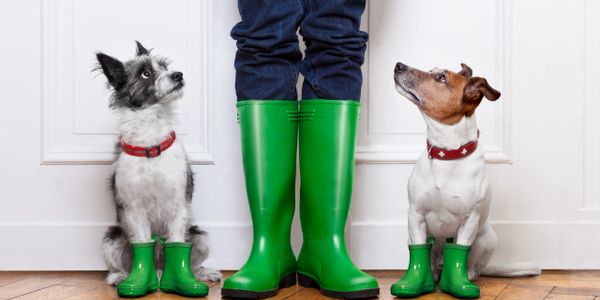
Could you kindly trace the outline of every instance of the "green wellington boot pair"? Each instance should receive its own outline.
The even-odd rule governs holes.
[[[228,298],[263,298],[276,296],[278,289],[295,285],[297,275],[300,285],[318,288],[324,295],[349,299],[375,297],[379,292],[378,283],[374,278],[363,272],[352,263],[345,246],[344,229],[350,205],[354,168],[354,153],[359,109],[360,105],[357,101],[319,100],[303,100],[298,111],[298,102],[283,100],[251,100],[238,102],[238,115],[241,131],[242,151],[247,193],[253,225],[253,244],[249,258],[240,271],[225,280],[222,290],[222,296]],[[300,217],[303,234],[303,244],[297,262],[291,247],[290,234],[295,205],[296,153],[299,134],[301,184]]]
[[[458,298],[479,298],[480,294],[480,289],[469,280],[467,272],[468,258],[470,247],[447,242],[444,246],[443,255],[444,260],[439,285],[442,292],[446,293]],[[435,283],[431,269],[430,259],[432,243],[418,245],[409,245],[410,257],[409,266],[405,274],[402,279],[392,285],[391,289],[391,293],[396,296],[402,298],[409,298],[433,292],[435,289]]]
[[[147,243],[132,243],[131,247],[132,251],[132,265],[130,275],[122,282],[117,287],[117,292],[120,297],[140,297],[155,291],[160,287],[162,291],[170,293],[175,293],[180,295],[202,297],[208,295],[208,286],[204,283],[196,279],[189,264],[190,260],[191,244],[182,242],[165,243],[163,248],[164,254],[164,268],[159,285],[154,262],[154,252],[155,242],[149,242]]]

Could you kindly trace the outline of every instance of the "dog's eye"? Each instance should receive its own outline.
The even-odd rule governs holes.
[[[435,75],[435,80],[438,82],[442,83],[446,83],[446,78],[445,74],[439,74]]]
[[[151,72],[147,70],[144,70],[141,75],[142,77],[142,78],[146,79],[150,78],[151,74]]]

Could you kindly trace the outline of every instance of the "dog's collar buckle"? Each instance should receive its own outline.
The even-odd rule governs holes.
[[[145,153],[147,158],[151,158],[153,157],[160,156],[161,152],[161,148],[160,145],[156,145],[154,146],[153,146],[145,148]],[[152,151],[155,150],[155,151],[153,155]]]
[[[130,155],[140,157],[152,158],[160,156],[162,153],[172,146],[176,138],[176,135],[174,131],[171,131],[169,135],[165,140],[158,144],[153,146],[148,147],[144,147],[132,145],[125,142],[123,138],[120,139],[120,144],[122,151]]]
[[[428,140],[427,143],[427,154],[429,159],[448,160],[454,160],[463,158],[468,156],[476,150],[478,146],[478,139],[480,134],[478,130],[476,139],[468,143],[463,145],[456,149],[448,149],[432,146]]]

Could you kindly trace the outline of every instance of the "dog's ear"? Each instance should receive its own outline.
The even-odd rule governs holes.
[[[467,78],[471,78],[473,73],[471,68],[467,65],[463,63],[461,63],[461,71],[457,74],[459,74]]]
[[[149,55],[150,53],[150,51],[145,48],[139,41],[136,41],[136,47],[137,45],[136,52],[137,56],[145,55]]]
[[[463,102],[477,102],[481,101],[483,97],[487,98],[488,100],[493,101],[497,100],[501,95],[501,93],[490,86],[485,78],[479,77],[471,77],[468,82],[464,89],[463,96]]]
[[[115,90],[119,90],[127,81],[127,76],[122,62],[115,58],[105,54],[101,52],[97,52],[96,56],[101,68],[109,83]]]

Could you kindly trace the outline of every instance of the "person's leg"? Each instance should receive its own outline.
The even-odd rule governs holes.
[[[305,77],[299,114],[301,189],[300,216],[303,234],[303,244],[298,260],[298,276],[300,285],[319,288],[326,296],[349,299],[375,297],[379,292],[377,281],[356,267],[351,260],[345,245],[344,229],[350,207],[354,170],[354,154],[359,111],[359,102],[362,79],[361,68],[367,35],[359,30],[360,19],[366,1],[306,0],[308,8],[301,26],[301,31],[307,46],[305,59],[302,64],[302,72]]]
[[[235,86],[238,100],[297,100],[296,84],[302,57],[296,32],[302,18],[303,10],[298,0],[238,0],[238,6],[241,17],[241,21],[235,25],[231,32],[232,39],[236,40],[237,50],[234,64],[236,69]]]
[[[305,0],[307,7],[305,18],[301,24],[300,31],[306,44],[305,58],[302,63],[301,71],[305,78],[302,90],[302,99],[325,99],[360,100],[362,77],[361,66],[364,61],[364,56],[368,34],[360,30],[360,22],[365,6],[365,0]]]
[[[290,243],[290,233],[295,204],[295,186],[298,115],[296,84],[301,56],[299,51],[296,30],[302,15],[302,9],[297,0],[238,1],[242,21],[233,28],[232,35],[237,41],[238,49],[236,57],[236,91],[239,100],[237,104],[244,172],[248,199],[253,225],[253,243],[250,255],[241,270],[224,281],[221,296],[228,298],[263,298],[275,296],[279,288],[294,285],[296,281],[296,260]]]
[[[298,259],[298,280],[302,286],[318,288],[325,296],[348,299],[369,298],[379,295],[378,283],[373,277],[360,270],[352,261],[346,248],[344,230],[350,207],[354,170],[354,159],[359,110],[359,101],[327,100],[302,100],[300,104],[299,119],[299,144],[301,185],[300,194],[300,218],[303,236],[303,243]]]

